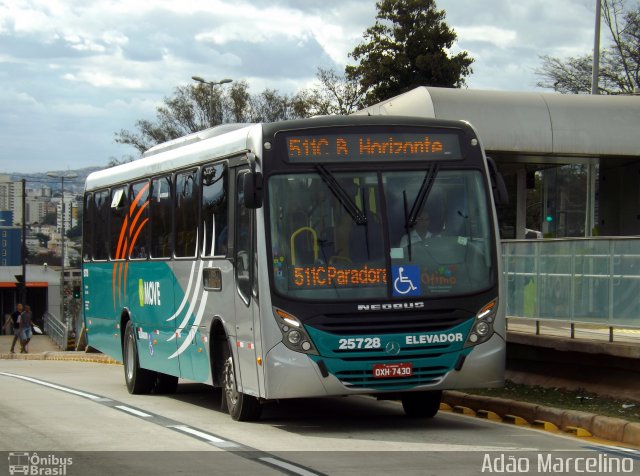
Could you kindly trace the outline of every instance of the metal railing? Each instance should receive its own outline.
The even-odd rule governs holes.
[[[503,240],[502,245],[502,258],[508,316],[528,319],[561,321],[570,323],[593,324],[609,327],[612,338],[614,328],[640,328],[640,237],[628,238],[604,238],[521,240]]]
[[[46,311],[43,317],[44,325],[44,332],[63,350],[67,350],[68,340],[68,331],[67,324],[62,322],[55,316]]]

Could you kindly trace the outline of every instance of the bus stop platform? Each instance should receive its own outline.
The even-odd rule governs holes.
[[[59,351],[61,350],[48,335],[34,335],[28,345],[28,349],[29,353],[39,353],[53,351]],[[0,354],[10,354],[11,346],[14,335],[0,335]],[[15,345],[15,353],[20,355],[20,344],[18,339]]]
[[[20,346],[18,341],[15,347],[15,353],[10,353],[13,335],[0,335],[0,359],[42,360],[66,360],[105,363],[119,363],[118,361],[104,354],[95,352],[75,351],[62,351],[53,341],[48,335],[34,335],[28,345],[28,353],[20,353]]]
[[[571,390],[583,390],[612,398],[629,400],[640,403],[640,369],[638,365],[640,358],[640,330],[632,329],[613,329],[614,341],[610,341],[611,333],[610,328],[599,326],[574,326],[573,331],[574,337],[571,337],[572,328],[566,323],[541,323],[536,327],[535,322],[510,321],[508,325],[507,342],[507,378],[517,383],[552,388],[565,388]]]

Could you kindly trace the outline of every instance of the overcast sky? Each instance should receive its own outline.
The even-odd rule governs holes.
[[[134,130],[136,119],[155,119],[155,108],[179,85],[188,84],[194,74],[209,80],[228,78],[247,81],[254,95],[269,87],[289,94],[314,83],[316,67],[333,68],[341,73],[349,60],[348,54],[361,41],[364,30],[375,22],[375,0],[0,0],[0,172],[33,172],[105,165],[110,159],[137,154],[133,148],[114,143],[114,133],[122,129]],[[446,22],[459,35],[453,53],[466,49],[475,60],[472,74],[467,80],[469,88],[526,91],[537,91],[534,69],[540,66],[540,55],[561,56],[591,54],[593,44],[595,0],[437,0],[437,7],[446,11]]]

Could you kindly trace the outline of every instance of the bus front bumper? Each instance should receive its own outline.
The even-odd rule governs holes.
[[[373,366],[378,362],[374,359],[358,364],[360,371],[367,378],[360,378],[359,383],[354,383],[357,379],[340,378],[329,370],[336,367],[330,358],[306,355],[292,351],[280,343],[268,352],[265,359],[265,399],[299,398],[329,396],[388,393],[395,392],[454,389],[459,388],[481,388],[502,386],[504,381],[506,350],[506,343],[500,335],[494,334],[490,340],[478,346],[445,356],[440,367],[444,369],[439,373],[431,373],[430,377],[418,381],[406,378],[382,379],[370,378]],[[420,367],[421,362],[413,362],[414,368]],[[463,360],[459,370],[453,368]]]

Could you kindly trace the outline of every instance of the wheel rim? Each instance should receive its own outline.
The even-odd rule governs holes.
[[[133,375],[135,362],[134,347],[133,337],[130,333],[127,337],[126,352],[126,376],[128,381],[131,381],[133,379]]]
[[[224,383],[225,393],[229,406],[235,406],[238,400],[238,394],[235,382],[235,376],[233,366],[233,362],[230,356],[225,363],[224,372]]]

